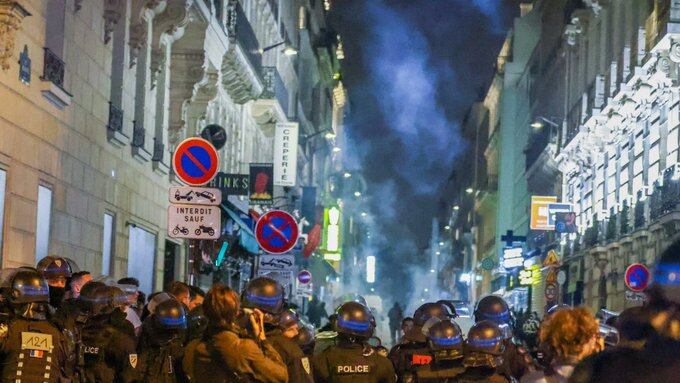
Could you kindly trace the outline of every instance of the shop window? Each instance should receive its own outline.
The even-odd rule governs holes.
[[[111,261],[113,257],[114,247],[114,231],[115,217],[109,213],[104,213],[103,225],[102,260],[102,275],[112,275],[111,270]]]
[[[156,235],[148,231],[134,225],[130,225],[129,233],[128,260],[128,265],[127,276],[134,277],[140,281],[140,290],[149,295],[153,290],[153,285],[155,266],[156,244]]]
[[[48,187],[39,184],[38,191],[37,211],[36,228],[36,251],[35,255],[37,261],[49,255],[50,230],[52,195],[52,190]]]

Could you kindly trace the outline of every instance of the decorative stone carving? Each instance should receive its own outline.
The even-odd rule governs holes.
[[[23,18],[31,14],[16,1],[4,0],[0,0],[0,68],[4,70],[9,69],[9,60],[13,55],[15,44],[15,31],[19,28]]]
[[[158,75],[161,71],[166,61],[166,55],[165,48],[156,49],[156,48],[151,51],[150,74],[151,77],[150,80],[151,89],[154,89],[156,85]]]
[[[104,5],[104,11],[103,15],[104,21],[104,43],[107,44],[110,42],[112,34],[122,14],[121,9],[126,5],[120,0],[105,0]]]
[[[680,39],[675,38],[671,38],[670,41],[670,48],[668,56],[671,61],[675,63],[680,63]]]

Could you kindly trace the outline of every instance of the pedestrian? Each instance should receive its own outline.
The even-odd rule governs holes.
[[[186,306],[188,311],[189,306],[191,301],[191,291],[189,285],[180,281],[173,281],[166,290],[166,292],[174,296],[178,301]]]
[[[548,345],[553,357],[550,365],[544,371],[533,371],[521,378],[521,383],[548,383],[567,382],[577,364],[583,359],[600,349],[598,342],[599,329],[597,319],[584,308],[572,308],[558,311],[541,324],[540,338],[541,342]]]
[[[635,383],[652,382],[656,383],[677,382],[680,367],[680,240],[676,240],[659,257],[655,266],[652,279],[653,283],[647,291],[649,302],[644,309],[649,311],[643,315],[649,315],[649,324],[652,330],[646,340],[643,348],[638,350],[630,347],[617,347],[608,349],[582,361],[576,368],[570,380],[575,383],[596,382],[626,382]],[[641,329],[644,333],[646,324]]]
[[[462,374],[465,370],[462,364],[464,347],[464,342],[462,332],[460,328],[453,320],[442,320],[431,326],[428,331],[428,343],[433,360],[428,364],[417,367],[415,375],[415,382],[420,383],[424,383],[453,382],[458,375]]]
[[[405,341],[404,335],[412,330],[412,329],[414,325],[414,319],[411,317],[406,317],[401,320],[400,330],[401,332],[399,338],[399,342],[401,343]]]
[[[137,372],[136,368],[138,362],[134,332],[131,324],[123,319],[125,314],[120,310],[116,297],[125,297],[125,293],[115,286],[109,286],[99,281],[91,281],[84,285],[79,298],[82,312],[85,317],[77,321],[82,344],[83,362],[81,374],[84,383],[95,383],[129,382],[134,381]]]
[[[190,306],[188,316],[188,324],[187,339],[190,340],[197,339],[201,337],[207,327],[207,319],[205,316],[203,309],[203,304],[205,296],[205,292],[201,289],[195,286],[190,286],[191,294]]]
[[[400,326],[403,319],[403,312],[398,302],[395,302],[391,309],[388,312],[389,324],[391,340],[393,345],[397,344],[400,337],[398,332]]]
[[[394,370],[389,360],[379,354],[367,342],[369,338],[373,336],[375,321],[369,309],[365,306],[357,302],[346,302],[337,309],[338,319],[336,327],[338,334],[336,343],[315,356],[312,364],[315,382],[320,383],[392,383],[396,381]]]
[[[0,270],[0,286],[3,292],[3,298],[8,304],[11,311],[0,319],[0,381],[7,382],[39,383],[68,381],[72,378],[68,368],[69,356],[75,354],[75,344],[70,342],[58,328],[48,320],[48,305],[50,294],[48,284],[39,272],[30,268],[19,268]]]
[[[196,286],[189,286],[190,292],[190,300],[188,306],[189,311],[191,311],[202,304],[204,300],[205,296],[205,293],[200,287]]]
[[[138,379],[143,382],[158,383],[174,383],[185,382],[185,377],[180,367],[184,352],[184,343],[187,326],[186,312],[183,305],[173,298],[164,300],[154,305],[154,309],[144,322],[142,333],[138,347],[139,355]]]
[[[529,353],[524,347],[516,345],[513,341],[511,314],[508,306],[504,299],[496,295],[487,295],[478,301],[474,313],[476,323],[482,321],[487,320],[496,323],[499,327],[503,336],[504,349],[503,363],[499,368],[500,375],[508,375],[518,380],[527,373],[533,370],[533,362]]]
[[[65,295],[59,311],[55,313],[57,317],[61,317],[64,318],[76,312],[78,304],[77,304],[81,289],[86,283],[92,280],[92,275],[87,271],[80,271],[72,274],[67,284],[67,291]]]
[[[307,307],[307,312],[306,314],[311,324],[313,324],[316,328],[320,328],[320,322],[318,306],[318,300],[317,296],[313,296],[313,297],[309,302],[309,303]]]
[[[429,302],[420,306],[414,313],[414,325],[404,334],[403,341],[393,347],[388,355],[394,366],[396,372],[399,378],[398,382],[405,382],[407,377],[413,376],[416,370],[419,366],[429,364],[431,358],[426,336],[423,332],[423,327],[433,321],[449,319],[448,315],[449,311],[444,304]]]
[[[482,320],[474,324],[470,329],[464,345],[464,352],[463,365],[466,369],[462,374],[458,375],[455,381],[462,383],[478,382],[495,383],[507,383],[511,382],[513,378],[509,374],[502,372],[503,358],[505,344],[501,329],[494,321]]]
[[[186,347],[183,362],[183,369],[191,381],[203,383],[213,383],[251,381],[272,383],[287,382],[288,378],[286,367],[281,358],[266,337],[264,329],[264,315],[260,310],[241,309],[241,303],[237,293],[230,288],[221,284],[216,284],[208,291],[203,305],[208,321],[208,326],[202,338],[191,341]]]
[[[276,280],[266,277],[259,277],[249,281],[242,295],[242,305],[247,308],[256,309],[264,313],[264,324],[267,337],[281,357],[287,369],[290,383],[311,383],[311,368],[309,360],[303,353],[299,346],[293,339],[298,334],[298,315],[290,310],[284,310],[284,300],[285,292],[282,286]]]

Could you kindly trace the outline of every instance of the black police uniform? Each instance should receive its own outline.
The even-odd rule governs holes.
[[[312,373],[311,362],[309,358],[305,356],[298,344],[293,340],[286,338],[278,328],[267,332],[267,338],[272,344],[283,360],[287,367],[290,383],[308,383],[313,382]]]
[[[461,329],[456,323],[450,320],[442,320],[430,326],[427,333],[428,345],[433,358],[430,364],[419,367],[416,371],[415,378],[415,382],[420,383],[424,383],[455,382],[457,376],[461,375],[465,369],[462,364],[464,342]]]
[[[137,372],[138,356],[136,350],[136,341],[128,332],[112,325],[107,316],[99,316],[88,319],[81,329],[82,344],[84,356],[84,376],[85,382],[122,382],[133,381]]]
[[[395,370],[399,378],[398,382],[407,382],[413,378],[417,369],[427,365],[433,360],[428,346],[426,342],[408,342],[408,338],[405,336],[404,338],[407,342],[399,344],[393,347],[388,355],[388,357],[393,364]]]
[[[160,330],[150,323],[155,318],[151,316],[143,323],[142,330],[142,337],[143,341],[140,341],[139,351],[138,374],[142,376],[141,381],[152,383],[176,383],[186,381],[182,372],[181,367],[184,351],[183,337],[179,335],[169,337],[159,334]]]
[[[415,378],[415,382],[420,383],[442,383],[457,382],[457,377],[461,375],[466,369],[458,362],[452,362],[450,363],[433,363],[419,367],[416,371]]]
[[[65,379],[69,379],[67,371],[68,350],[67,341],[59,329],[47,321],[28,320],[21,318],[13,318],[4,323],[0,324],[0,377],[2,382],[30,383],[37,382],[61,382]]]
[[[37,270],[29,268],[0,270],[0,285],[3,289],[5,301],[8,305],[8,313],[0,318],[0,381],[21,383],[46,382],[64,382],[71,378],[68,368],[69,357],[73,349],[73,344],[68,345],[68,340],[56,326],[47,320],[49,293],[47,282]]]
[[[377,354],[372,347],[362,345],[362,344],[339,341],[337,345],[330,347],[319,354],[315,355],[313,359],[314,378],[316,383],[391,383],[396,382],[396,377],[392,365],[388,359]]]
[[[208,321],[204,313],[202,305],[199,305],[190,311],[187,318],[188,322],[187,337],[187,343],[192,340],[201,338],[205,332],[208,325]]]

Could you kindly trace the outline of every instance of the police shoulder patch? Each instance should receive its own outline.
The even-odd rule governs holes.
[[[138,361],[138,355],[136,354],[129,354],[129,359],[130,365],[134,368],[136,368]]]
[[[8,325],[5,323],[0,323],[0,339],[3,339],[7,337],[9,330]]]
[[[310,362],[308,357],[303,357],[302,359],[301,357],[301,362],[304,369],[307,373],[311,375],[311,367]]]

